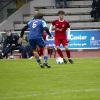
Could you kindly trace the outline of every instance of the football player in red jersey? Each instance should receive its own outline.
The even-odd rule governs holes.
[[[68,48],[68,44],[70,37],[70,25],[68,21],[64,19],[65,13],[64,11],[58,11],[58,14],[59,18],[58,19],[53,21],[50,27],[50,31],[51,31],[53,27],[55,31],[54,35],[55,39],[55,44],[57,51],[61,58],[63,58],[65,64],[66,62],[67,64],[67,61],[64,57],[62,52],[60,48],[60,44],[62,44],[64,46],[68,59],[68,60],[72,65],[73,63],[73,61],[70,57],[70,50]],[[68,33],[67,37],[66,35],[66,29]]]

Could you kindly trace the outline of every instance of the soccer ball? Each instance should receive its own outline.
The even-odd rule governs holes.
[[[59,64],[63,64],[64,62],[63,63],[63,58],[58,57],[57,59],[56,57],[56,63]]]

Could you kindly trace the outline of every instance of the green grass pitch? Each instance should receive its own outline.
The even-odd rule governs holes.
[[[62,64],[60,65],[56,64],[55,59],[50,59],[49,62],[49,64],[53,67],[49,69],[48,68],[42,69],[36,64],[35,60],[0,60],[0,100],[100,100],[100,58],[82,58],[80,59],[74,59],[75,64]]]

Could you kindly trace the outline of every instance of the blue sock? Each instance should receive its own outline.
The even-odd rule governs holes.
[[[48,57],[49,56],[44,56],[44,63],[47,63]]]

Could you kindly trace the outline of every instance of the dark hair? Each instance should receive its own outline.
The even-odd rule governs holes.
[[[62,14],[60,15],[65,15],[65,12],[61,10],[60,11],[59,10],[57,14],[59,15]]]
[[[43,18],[43,14],[42,13],[38,13],[33,17],[36,19],[42,19]]]

